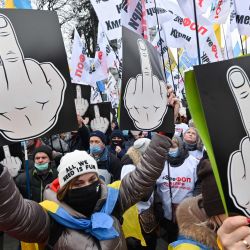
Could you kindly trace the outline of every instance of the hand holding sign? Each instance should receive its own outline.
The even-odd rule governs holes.
[[[99,130],[100,131],[104,133],[106,133],[107,130],[109,126],[109,122],[107,118],[103,117],[100,116],[100,114],[98,105],[94,105],[94,108],[95,118],[91,121],[90,126],[93,131]]]
[[[76,87],[76,92],[77,98],[75,98],[75,104],[77,115],[84,116],[84,115],[86,112],[89,106],[88,100],[84,99],[85,98],[82,98],[81,88],[78,84]]]
[[[9,148],[9,146],[3,146],[4,154],[5,158],[1,161],[1,164],[7,168],[9,172],[12,177],[16,177],[18,173],[21,168],[22,163],[19,157],[15,157],[11,156]]]
[[[124,99],[124,105],[136,128],[140,130],[152,130],[158,128],[162,123],[165,115],[167,111],[167,91],[164,82],[159,80],[157,76],[153,75],[150,60],[149,53],[147,47],[143,39],[138,39],[137,43],[139,49],[141,64],[141,70],[142,74],[137,75],[136,79],[132,78],[128,82],[125,90]]]
[[[32,59],[25,59],[13,27],[9,19],[1,13],[0,18],[0,56],[1,60],[0,67],[0,132],[7,140],[14,141],[18,141],[24,139],[28,139],[40,136],[50,130],[56,124],[63,102],[66,85],[66,81],[52,63],[39,63]]]
[[[244,126],[247,136],[242,139],[240,145],[240,150],[233,152],[230,156],[228,164],[229,193],[236,207],[243,211],[247,216],[250,216],[250,197],[248,192],[250,183],[250,130],[250,108],[249,110],[250,102],[250,83],[248,77],[242,68],[237,66],[233,66],[228,69],[227,74],[227,79],[231,90],[239,110],[241,117],[242,122]]]

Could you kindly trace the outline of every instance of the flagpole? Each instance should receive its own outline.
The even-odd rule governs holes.
[[[199,65],[203,64],[201,63],[200,50],[199,38],[198,29],[197,14],[196,9],[196,5],[195,0],[193,0],[194,11],[195,25],[196,36],[197,44],[197,49],[198,59]]]
[[[245,44],[246,54],[248,54],[248,50],[247,41],[248,37],[246,37]]]
[[[240,39],[242,51],[242,54],[245,55],[243,45],[242,36],[240,34]]]
[[[229,59],[228,49],[226,40],[225,35],[223,24],[220,26],[222,26],[222,30],[225,44],[226,51],[227,55],[227,59]]]
[[[157,21],[157,26],[159,27],[157,27],[159,35],[160,42],[161,54],[161,55],[163,66],[164,72],[166,77],[166,70],[164,62],[163,51],[162,44],[161,40],[162,42],[160,31],[159,19],[158,18],[157,9],[156,0],[154,0],[155,8],[156,17]],[[174,90],[175,92],[176,90],[174,82],[173,74],[171,66],[170,55],[169,57],[168,47],[167,50],[168,60],[169,64],[170,72],[173,84]]]

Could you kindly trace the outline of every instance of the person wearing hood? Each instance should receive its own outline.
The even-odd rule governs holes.
[[[212,169],[209,160],[204,160],[201,165],[198,174],[199,179],[201,179],[201,195],[185,199],[178,207],[176,213],[176,218],[178,223],[179,229],[179,235],[178,240],[170,244],[168,250],[187,250],[185,249],[194,250],[218,250],[219,248],[217,244],[217,230],[222,224],[226,217],[225,211],[220,196]]]
[[[185,131],[184,134],[183,139],[185,146],[187,149],[190,155],[194,156],[195,158],[199,160],[203,158],[204,152],[204,147],[202,143],[201,139],[196,128],[192,127],[191,127]]]
[[[135,171],[128,174],[122,180],[118,189],[113,186],[108,186],[100,179],[97,164],[94,158],[85,151],[76,151],[69,153],[62,157],[58,170],[58,178],[44,190],[44,197],[45,201],[39,204],[33,201],[23,199],[13,181],[7,169],[0,165],[0,231],[6,232],[10,235],[22,241],[23,249],[29,249],[24,247],[29,243],[39,243],[39,247],[47,247],[54,250],[64,249],[71,250],[109,250],[113,249],[118,250],[127,250],[125,239],[121,229],[121,217],[126,210],[138,202],[147,194],[158,178],[164,166],[165,157],[171,144],[171,140],[164,136],[156,135],[151,142],[143,156]]]
[[[124,136],[121,130],[113,130],[110,137],[111,142],[110,143],[109,150],[112,154],[116,155],[118,159],[122,159],[126,152],[124,140],[125,142],[125,140]]]
[[[184,199],[188,197],[192,197],[197,177],[196,169],[199,161],[191,155],[189,155],[187,150],[184,146],[183,142],[180,137],[173,137],[172,141],[172,145],[170,149],[166,156],[166,160],[165,165],[160,177],[157,181],[157,191],[162,201],[164,213],[164,218],[161,222],[161,226],[167,231],[168,243],[175,241],[178,235],[178,228],[176,223],[175,212],[177,207]]]
[[[53,167],[52,150],[48,146],[44,145],[34,149],[33,156],[34,165],[29,171],[30,194],[27,193],[27,176],[25,172],[21,173],[17,176],[15,180],[16,184],[24,198],[28,198],[37,202],[41,202],[43,199],[43,192],[46,186],[47,185],[57,178],[57,170]]]

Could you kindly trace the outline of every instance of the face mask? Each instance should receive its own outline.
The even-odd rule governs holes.
[[[122,140],[112,140],[112,144],[115,146],[121,146],[122,144]]]
[[[169,151],[168,154],[170,157],[175,158],[179,156],[179,148],[176,148],[176,149]]]
[[[128,137],[129,130],[128,132],[128,130],[124,130],[122,131],[124,136],[127,137]]]
[[[104,150],[101,146],[97,145],[90,145],[90,153],[95,155],[96,154],[101,154],[103,151]]]
[[[73,189],[68,190],[68,191],[63,200],[66,203],[75,210],[84,215],[88,217],[90,217],[93,212],[95,206],[100,196],[100,184],[98,179],[97,181],[87,186],[79,188]]]
[[[35,163],[34,165],[37,170],[42,171],[47,170],[49,165],[48,161],[47,163],[39,164]]]

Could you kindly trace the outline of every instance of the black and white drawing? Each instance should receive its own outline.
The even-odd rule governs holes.
[[[4,155],[0,154],[0,159],[1,159],[0,163],[5,167],[7,168],[12,177],[16,177],[18,174],[19,170],[20,170],[22,165],[21,156],[21,146],[20,142],[15,144],[10,145],[6,145],[2,147],[3,154]],[[12,154],[11,152],[12,149]],[[14,151],[14,155],[13,153]]]
[[[249,163],[250,165],[250,133],[250,102],[249,98],[250,88],[250,80],[249,82],[250,70],[249,65],[250,57],[248,56],[194,67],[195,79],[198,92],[205,118],[210,140],[211,140],[212,151],[209,150],[214,156],[215,161],[218,172],[217,176],[220,180],[228,212],[250,216],[250,201],[248,188],[250,181],[249,177],[250,173]],[[198,115],[202,116],[202,113]]]
[[[63,103],[66,86],[66,82],[64,78],[55,66],[51,62],[39,63],[35,59],[25,58],[11,22],[7,16],[0,14],[0,53],[1,57],[0,74],[1,83],[0,88],[0,132],[3,137],[10,141],[19,141],[25,139],[29,139],[41,136],[51,129],[56,123]],[[36,119],[39,115],[40,119]],[[16,93],[23,93],[18,95]]]
[[[124,27],[123,28],[123,60],[122,75],[121,98],[119,110],[119,123],[120,129],[125,130],[156,131],[163,131],[169,133],[174,133],[174,115],[172,106],[168,106],[167,89],[166,90],[165,76],[161,59],[157,51],[149,42],[145,40],[138,34]]]
[[[250,82],[248,76],[242,68],[238,66],[233,66],[228,69],[227,74],[227,80],[233,95],[239,111],[243,125],[247,135],[241,141],[239,146],[239,150],[234,151],[230,156],[228,164],[228,171],[229,193],[236,207],[244,212],[248,216],[250,216],[250,201],[249,192],[245,192],[249,190],[250,176],[250,170],[249,166],[250,158],[250,101]]]
[[[75,85],[71,84],[67,59],[58,18],[55,12],[36,10],[10,9],[0,9],[0,117],[0,146],[9,145],[15,142],[37,138],[43,136],[48,136],[74,130],[78,127],[74,101],[76,97],[75,90]]]
[[[159,80],[157,76],[153,74],[150,59],[149,53],[146,45],[143,39],[138,39],[137,43],[140,56],[141,68],[141,74],[137,74],[136,78],[131,78],[127,84],[124,95],[124,104],[127,111],[135,126],[139,130],[150,131],[156,129],[161,126],[163,120],[168,108],[167,103],[167,92],[164,81]]]
[[[91,126],[92,131],[94,131],[98,130],[104,133],[106,133],[108,129],[110,124],[109,120],[105,117],[102,117],[100,114],[100,112],[98,104],[96,104],[93,106],[94,110],[94,119],[92,119],[90,123],[90,128]]]
[[[86,111],[88,110],[89,104],[89,102],[90,96],[89,99],[84,99],[82,95],[82,90],[80,85],[76,85],[76,91],[75,106],[77,115],[80,115],[82,118],[86,113]]]

